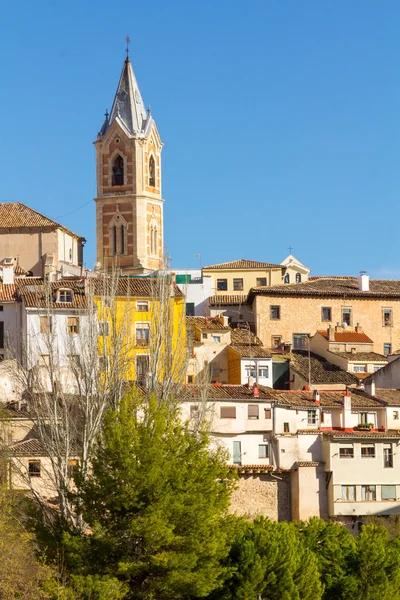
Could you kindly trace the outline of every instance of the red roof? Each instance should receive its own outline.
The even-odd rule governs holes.
[[[372,344],[374,342],[364,333],[358,332],[345,330],[340,332],[336,331],[334,333],[334,340],[332,340],[336,342],[349,343],[368,343]],[[328,339],[328,334],[327,330],[318,330],[318,333],[327,339]]]

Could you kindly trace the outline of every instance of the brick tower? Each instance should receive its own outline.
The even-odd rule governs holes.
[[[95,143],[97,158],[96,236],[97,240],[97,260],[103,269],[110,269],[115,266],[121,269],[123,274],[136,274],[147,273],[160,268],[163,252],[163,200],[161,196],[161,156],[162,144],[154,121],[149,110],[146,111],[129,57],[126,57],[110,114],[106,113],[106,118]]]

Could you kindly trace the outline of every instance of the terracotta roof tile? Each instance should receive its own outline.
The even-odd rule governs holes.
[[[37,308],[72,309],[81,309],[86,308],[85,284],[84,280],[80,280],[68,281],[62,280],[55,282],[48,282],[44,283],[42,280],[33,278],[19,279],[17,283],[18,290],[25,303],[26,307],[31,308]],[[73,294],[73,302],[58,302],[58,290],[65,289],[72,290]]]
[[[0,283],[0,303],[14,302],[16,301],[18,296],[18,292],[17,285],[15,284],[6,284]]]
[[[247,329],[241,328],[236,328],[231,330],[231,343],[234,345],[255,345],[262,346],[262,342],[254,333]]]
[[[366,334],[362,332],[358,332],[354,331],[345,330],[343,331],[334,331],[334,342],[339,342],[344,343],[348,342],[361,343],[368,343],[372,344],[373,340],[366,335]],[[328,330],[319,330],[316,332],[328,340]]]
[[[357,379],[354,375],[343,370],[339,367],[329,362],[324,358],[314,354],[310,354],[311,374],[311,384],[337,384],[354,385],[357,383]],[[304,353],[300,351],[292,354],[293,357],[290,363],[290,368],[308,381],[309,371],[309,362],[308,353]]]
[[[315,461],[298,461],[294,464],[298,467],[314,467],[323,465],[326,463]]]
[[[209,305],[212,306],[234,305],[243,304],[247,304],[247,295],[215,295],[209,297]]]
[[[292,391],[285,391],[279,392],[275,398],[278,405],[283,406],[299,408],[313,408],[317,406],[312,391],[300,391],[294,390]],[[352,388],[351,393],[351,403],[353,408],[360,408],[369,407],[377,409],[384,407],[382,403],[361,391],[357,393]],[[320,391],[320,407],[342,408],[343,405],[344,391]]]
[[[12,455],[21,456],[38,455],[45,456],[46,452],[42,443],[39,439],[34,438],[30,438],[13,444],[9,447],[10,452],[11,450]]]
[[[129,297],[136,297],[151,298],[157,296],[158,283],[162,281],[158,278],[138,277],[124,277],[120,278],[116,281],[111,277],[104,279],[105,278],[98,279],[92,278],[88,280],[88,284],[95,295],[100,296],[109,294],[118,296]],[[172,281],[171,284],[175,297],[184,297],[183,291]]]
[[[74,237],[84,240],[83,238],[58,223],[25,205],[19,202],[14,202],[12,203],[0,203],[0,228],[7,229],[17,229],[43,227],[47,227],[56,229],[60,228]]]
[[[259,397],[254,397],[252,391],[247,385],[215,384],[211,384],[205,389],[195,384],[185,384],[182,389],[182,395],[186,401],[195,401],[202,397],[206,397],[208,399],[237,401],[246,400],[255,402],[264,400],[273,401],[277,394],[274,389],[259,385]]]
[[[253,465],[251,464],[247,465],[229,465],[231,469],[233,469],[237,470],[239,474],[242,473],[255,472],[260,473],[265,472],[269,472],[274,470],[274,466],[267,464],[268,465],[256,464]]]
[[[243,259],[238,260],[216,264],[203,267],[203,270],[226,270],[233,269],[231,270],[244,269],[259,269],[278,268],[282,269],[283,265],[264,262],[254,261]]]
[[[396,406],[400,407],[400,390],[396,389],[387,389],[375,388],[375,394],[374,398],[376,398],[384,404],[390,406]]]
[[[336,352],[330,351],[331,353],[336,355],[347,359],[352,362],[378,362],[387,363],[387,357],[383,355],[373,352]]]
[[[335,430],[330,431],[324,431],[323,434],[334,439],[347,439],[356,438],[379,439],[400,439],[400,431],[393,430],[379,431],[363,431],[357,430],[351,431]]]
[[[249,359],[254,358],[272,358],[272,353],[261,346],[253,345],[236,345],[232,344],[228,347],[233,351],[236,352],[240,357]]]
[[[186,324],[188,328],[194,327],[198,327],[202,330],[221,330],[228,331],[232,329],[227,325],[223,325],[217,317],[186,317]]]

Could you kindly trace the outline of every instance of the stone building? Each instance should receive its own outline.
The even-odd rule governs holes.
[[[110,114],[106,113],[106,118],[95,142],[97,162],[96,233],[98,266],[107,269],[116,267],[126,274],[132,273],[137,274],[150,272],[160,268],[163,255],[163,202],[161,188],[161,156],[162,144],[150,109],[146,110],[142,98],[129,57],[126,57]]]

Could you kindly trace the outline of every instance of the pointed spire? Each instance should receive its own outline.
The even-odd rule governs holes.
[[[124,62],[123,68],[110,114],[109,118],[104,123],[101,133],[104,134],[117,117],[132,136],[143,135],[146,123],[149,118],[143,102],[129,57],[127,56]]]

